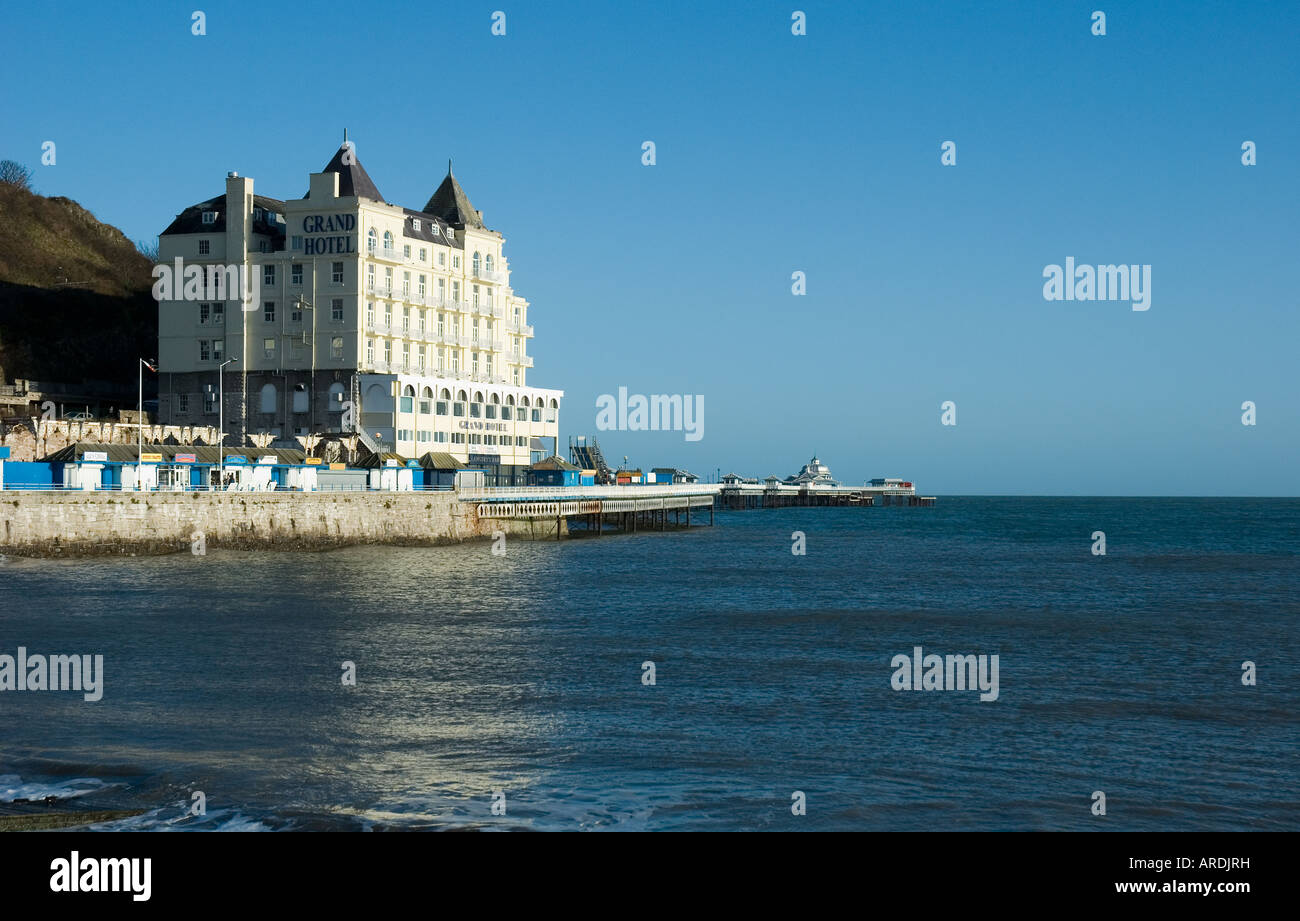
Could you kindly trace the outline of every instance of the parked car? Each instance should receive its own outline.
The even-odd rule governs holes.
[[[86,412],[79,412],[77,413],[65,414],[64,419],[70,421],[94,421],[95,417],[93,414]]]

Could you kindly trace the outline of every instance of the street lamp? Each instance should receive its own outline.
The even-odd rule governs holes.
[[[157,366],[140,357],[138,368],[139,381],[137,425],[138,435],[138,446],[136,484],[136,491],[143,490],[142,475],[143,431],[143,390],[142,385],[144,368],[148,368],[152,372],[157,373]]]
[[[218,440],[219,470],[218,487],[224,489],[224,439],[225,435],[224,428],[224,367],[231,363],[237,362],[239,358],[231,358],[221,363],[218,370],[219,384],[219,433]]]

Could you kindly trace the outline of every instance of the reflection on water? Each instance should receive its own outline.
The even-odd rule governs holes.
[[[944,499],[937,509],[805,509],[719,514],[717,528],[557,542],[510,541],[506,556],[492,556],[490,542],[435,548],[363,547],[317,554],[222,552],[151,559],[0,562],[0,653],[93,653],[105,656],[105,698],[89,704],[73,693],[0,692],[0,801],[77,794],[78,808],[146,808],[128,827],[881,828],[1090,828],[1090,792],[1107,790],[1110,828],[1295,828],[1296,790],[1299,503],[1289,500]],[[1002,696],[992,704],[964,694],[893,692],[890,659],[919,645],[939,654],[999,653]],[[1252,689],[1240,685],[1240,663],[1251,657],[1268,678]],[[1093,558],[1088,535],[1105,520],[1110,554]],[[208,816],[186,817],[193,790],[206,793]],[[791,791],[807,792],[808,816],[790,815]],[[807,557],[790,554],[791,531],[807,532]],[[507,816],[490,813],[493,792],[506,794]],[[342,685],[343,662],[356,663],[357,686]],[[656,662],[656,685],[640,683],[645,660]]]

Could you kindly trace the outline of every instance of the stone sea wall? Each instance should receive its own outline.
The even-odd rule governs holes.
[[[0,490],[0,553],[30,556],[88,556],[190,552],[199,534],[204,548],[315,550],[358,544],[441,544],[490,538],[495,529],[524,537],[555,538],[556,523],[478,519],[474,503],[458,501],[454,492],[260,493],[206,492],[159,493],[85,492],[41,492]]]

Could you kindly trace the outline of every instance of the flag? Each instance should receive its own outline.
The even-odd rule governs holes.
[[[154,363],[147,360],[141,359],[143,365],[149,370],[154,373],[157,373],[157,368]]]

